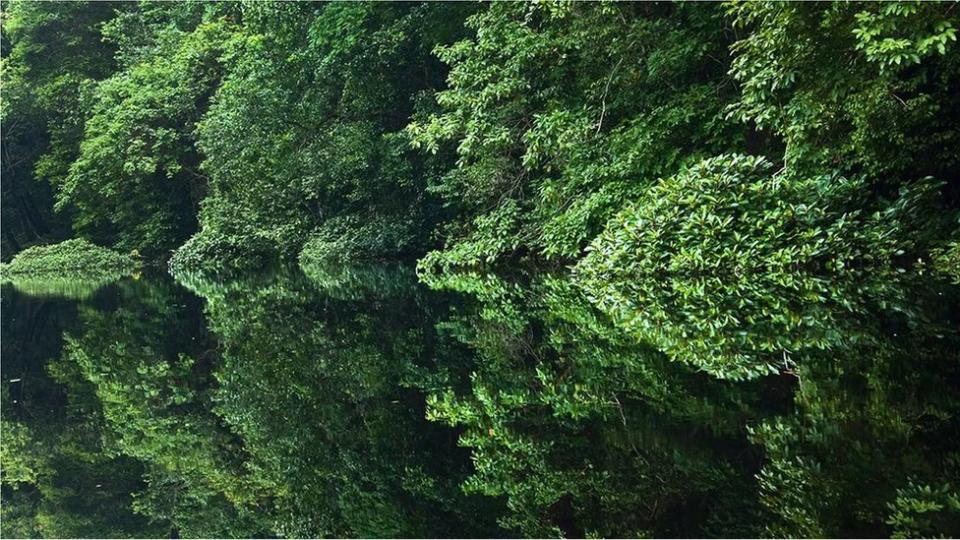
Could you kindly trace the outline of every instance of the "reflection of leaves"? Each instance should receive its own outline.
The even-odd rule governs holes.
[[[863,320],[864,330],[874,337],[829,355],[804,352],[795,374],[799,382],[794,413],[758,423],[751,432],[751,440],[762,448],[767,458],[758,476],[762,503],[766,510],[766,534],[777,536],[886,536],[892,533],[885,525],[895,525],[885,517],[892,500],[912,481],[939,482],[954,465],[957,446],[957,419],[960,403],[952,384],[960,374],[957,352],[960,342],[955,323],[949,320],[956,311],[957,297],[948,290],[916,286],[904,291],[897,308]],[[918,370],[917,359],[924,359]]]
[[[60,502],[85,494],[85,483],[102,469],[71,466],[65,455],[94,460],[106,450],[127,460],[123,504],[136,510],[184,536],[318,535],[383,536],[517,535],[628,536],[887,535],[894,531],[950,531],[952,513],[920,510],[948,501],[938,479],[956,452],[957,365],[956,300],[954,293],[903,277],[888,297],[887,309],[853,320],[845,330],[870,337],[826,356],[814,348],[797,353],[791,375],[739,383],[717,380],[640,342],[591,305],[575,282],[563,274],[434,274],[422,276],[435,289],[457,291],[460,296],[427,291],[409,280],[409,270],[327,269],[319,282],[292,269],[220,280],[208,274],[177,275],[204,296],[206,319],[199,319],[196,301],[166,281],[153,278],[119,283],[109,309],[80,305],[81,327],[69,333],[65,353],[49,370],[67,388],[72,414],[85,416],[58,439],[58,451],[14,470],[39,483],[70,473],[79,478]],[[45,441],[60,428],[39,432],[29,423],[30,442]],[[60,515],[59,531],[87,530]],[[38,497],[26,496],[20,509],[29,514]],[[118,501],[105,496],[95,503],[107,509]],[[197,329],[206,326],[216,334],[216,344]]]
[[[206,397],[211,381],[206,370],[207,352],[196,311],[188,309],[189,299],[167,280],[146,279],[121,283],[117,288],[118,305],[111,309],[81,305],[80,313],[82,324],[78,332],[70,332],[56,374],[80,376],[91,385],[104,422],[102,438],[108,443],[108,451],[137,459],[144,466],[146,485],[133,488],[127,494],[137,491],[135,509],[160,523],[168,523],[188,536],[251,536],[264,529],[240,516],[228,494],[257,497],[257,487],[245,484],[237,466],[233,439],[208,410]],[[216,521],[201,518],[216,515]],[[171,500],[168,489],[177,494]]]
[[[130,493],[142,487],[140,480],[141,466],[135,461],[115,453],[106,434],[100,406],[85,380],[64,380],[80,372],[59,368],[55,363],[48,365],[49,372],[64,386],[71,403],[66,407],[55,397],[59,390],[49,378],[34,373],[28,382],[32,392],[36,394],[38,408],[5,403],[0,427],[3,443],[0,447],[3,497],[2,536],[7,537],[123,537],[160,535],[163,531],[150,525],[144,517],[135,515],[130,504]]]
[[[287,278],[291,273],[286,266],[261,272],[213,271],[203,269],[193,270],[177,270],[172,272],[172,276],[177,283],[196,295],[204,299],[221,298],[233,293],[252,291],[265,287],[278,280]]]
[[[852,345],[826,354],[814,347],[797,353],[789,376],[738,383],[718,380],[669,359],[631,336],[585,302],[579,288],[562,274],[506,277],[490,274],[433,272],[422,276],[431,286],[461,291],[476,301],[439,325],[441,331],[473,349],[477,362],[463,371],[449,370],[433,380],[428,399],[428,418],[464,428],[461,443],[471,448],[476,471],[464,485],[469,491],[507,498],[510,511],[500,522],[530,535],[667,535],[886,536],[887,506],[911,477],[933,485],[957,448],[955,416],[960,404],[950,386],[957,375],[956,297],[928,280],[906,275],[886,289],[884,310],[846,320],[842,329]],[[949,519],[937,514],[933,531],[949,530]],[[693,511],[708,500],[710,512]],[[794,393],[795,406],[788,410],[786,401]],[[917,369],[916,358],[924,358],[923,369]]]
[[[508,498],[510,513],[502,518],[503,525],[532,536],[561,535],[635,536],[639,534],[672,535],[732,534],[733,530],[750,531],[751,523],[743,519],[751,504],[750,485],[737,479],[750,476],[713,449],[737,440],[742,413],[739,401],[752,401],[749,387],[738,388],[726,383],[707,385],[709,378],[670,362],[660,353],[639,344],[593,308],[564,276],[517,276],[513,279],[486,274],[466,273],[428,273],[423,276],[431,286],[465,292],[476,300],[470,310],[438,325],[441,330],[469,346],[478,357],[466,387],[452,373],[444,388],[428,395],[429,418],[466,428],[460,443],[472,448],[476,472],[464,485],[469,491]],[[677,524],[663,517],[734,486],[744,492],[735,498],[742,522],[737,530],[721,516],[733,508],[716,506],[715,514]],[[697,430],[696,442],[691,442],[690,430]]]
[[[38,442],[30,431],[29,427],[21,423],[13,422],[3,422],[3,444],[0,448],[0,478],[4,484],[12,485],[23,484],[36,484],[41,476],[50,472],[43,470],[49,467],[49,463],[44,461],[38,447]]]
[[[388,298],[401,296],[410,292],[416,285],[416,278],[411,267],[395,264],[363,265],[329,264],[306,262],[301,258],[301,267],[304,273],[324,294],[339,300],[360,300],[373,297]]]
[[[19,275],[5,276],[3,281],[9,283],[21,293],[27,295],[37,297],[60,297],[75,300],[87,300],[93,297],[96,292],[108,285],[123,278],[128,274],[125,272],[106,272],[93,276],[71,275],[43,276],[23,276]]]
[[[934,252],[934,268],[944,275],[949,277],[954,284],[960,285],[960,241],[954,241],[945,248],[940,249]]]
[[[893,528],[893,538],[934,537],[942,531],[951,531],[960,530],[960,491],[950,481],[933,487],[929,485],[918,485],[912,479],[906,488],[898,489],[895,501],[889,505],[891,514],[887,521]],[[960,472],[956,467],[958,462],[954,461],[953,478]]]
[[[482,524],[490,520],[458,488],[463,463],[441,427],[426,423],[416,392],[403,386],[403,381],[422,371],[430,360],[423,355],[431,349],[430,318],[423,313],[416,283],[407,269],[375,268],[316,271],[312,279],[290,269],[268,275],[245,275],[220,283],[209,276],[183,276],[205,297],[209,327],[220,337],[223,359],[215,374],[219,386],[212,396],[215,412],[244,443],[246,479],[272,498],[270,513],[274,533],[286,536],[446,536],[462,530],[496,530]],[[420,491],[425,482],[434,487],[427,497]]]

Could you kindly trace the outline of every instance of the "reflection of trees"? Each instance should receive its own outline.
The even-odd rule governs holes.
[[[375,285],[359,283],[360,274],[324,280],[320,289],[302,276],[279,273],[266,280],[251,279],[251,287],[206,287],[195,281],[199,292],[209,291],[206,308],[210,326],[219,336],[223,347],[223,364],[217,371],[216,411],[244,443],[250,480],[273,495],[275,533],[291,536],[457,536],[465,533],[495,535],[481,501],[464,497],[458,488],[466,461],[445,429],[425,422],[422,397],[403,383],[421,368],[432,347],[432,321],[414,283],[408,282],[405,292],[390,285],[389,274],[377,272]],[[391,290],[388,301],[376,294],[364,298],[361,292]]]
[[[431,278],[432,284],[469,293],[478,299],[475,308],[440,325],[442,329],[473,349],[478,357],[467,387],[452,374],[446,388],[429,396],[431,418],[466,427],[460,442],[472,448],[477,471],[466,483],[470,491],[508,497],[510,512],[502,521],[527,535],[676,536],[755,534],[753,515],[757,506],[750,479],[751,455],[743,440],[742,424],[763,413],[756,407],[758,386],[717,382],[669,361],[657,351],[634,342],[593,311],[567,280],[540,276],[525,285],[488,275],[461,274]]]
[[[798,362],[794,412],[756,425],[751,437],[768,456],[759,475],[762,500],[768,512],[768,532],[773,535],[816,536],[954,536],[960,529],[960,419],[960,342],[956,291],[913,286],[899,292],[900,301],[871,317],[862,318],[859,345],[828,355],[807,355]]]
[[[46,275],[39,277],[34,276],[14,275],[1,277],[4,283],[8,282],[19,292],[26,295],[37,297],[58,297],[76,300],[88,300],[93,297],[95,293],[106,286],[123,278],[128,273],[120,271],[105,271],[95,275]]]
[[[301,260],[300,267],[315,287],[325,295],[342,300],[355,300],[362,301],[366,299],[398,297],[409,295],[416,286],[416,276],[412,268],[398,264],[379,263],[381,264],[351,265],[342,263],[334,264],[324,264]]]
[[[103,436],[110,440],[113,451],[138,460],[145,466],[146,488],[134,496],[134,508],[159,523],[165,523],[184,536],[220,536],[253,535],[262,529],[236,509],[250,487],[244,485],[235,455],[239,446],[209,411],[211,344],[201,332],[204,324],[195,301],[167,280],[145,280],[122,283],[116,290],[114,309],[81,308],[81,332],[68,335],[61,365],[76,371],[94,387],[107,428]]]
[[[428,367],[424,361],[433,349],[431,310],[409,273],[373,272],[376,283],[367,283],[367,272],[341,273],[317,284],[294,272],[220,281],[196,275],[182,277],[207,300],[206,320],[200,318],[199,304],[167,281],[126,282],[100,298],[106,306],[81,306],[79,331],[68,333],[62,358],[50,367],[70,395],[69,406],[87,411],[96,421],[88,430],[99,447],[87,453],[120,457],[128,466],[131,483],[115,493],[125,499],[116,508],[134,509],[160,528],[147,533],[135,529],[131,534],[163,535],[167,529],[182,536],[256,536],[269,535],[410,536],[497,535],[491,514],[496,502],[463,495],[459,487],[470,461],[447,430],[424,419],[423,397],[403,382]],[[9,515],[23,514],[36,522],[36,496],[10,506]],[[20,463],[21,477],[41,466],[83,477],[67,464]],[[207,322],[220,341],[220,351],[201,330]],[[21,433],[24,444],[39,444],[31,433]]]
[[[164,535],[164,530],[149,526],[145,519],[133,513],[129,494],[143,486],[140,480],[142,469],[138,462],[112,453],[103,437],[104,419],[92,386],[68,366],[47,362],[59,354],[61,332],[74,324],[75,309],[68,303],[34,298],[5,292],[3,299],[3,380],[0,384],[2,405],[0,457],[2,476],[2,536],[7,537],[119,537]]]
[[[288,271],[218,280],[199,274],[178,276],[205,304],[165,280],[124,281],[76,308],[81,324],[68,332],[62,354],[42,371],[29,368],[58,353],[60,334],[74,308],[45,311],[43,306],[67,305],[5,296],[20,312],[52,323],[32,339],[4,340],[4,373],[28,374],[27,387],[2,386],[4,533],[92,536],[431,536],[495,535],[820,536],[950,535],[957,530],[958,420],[960,372],[956,291],[924,288],[906,276],[891,287],[884,308],[846,321],[851,345],[827,355],[814,348],[796,353],[787,373],[748,382],[722,381],[679,363],[608,322],[563,276],[457,274],[425,276],[430,286],[455,292],[427,292],[405,270],[377,267]],[[4,320],[4,332],[28,333],[21,318]]]
[[[472,449],[477,471],[466,483],[469,490],[508,497],[510,513],[503,521],[527,534],[672,535],[734,535],[821,536],[948,535],[958,530],[957,485],[948,481],[958,473],[958,365],[955,299],[917,286],[892,291],[887,309],[849,321],[852,346],[828,355],[805,351],[793,373],[748,383],[722,382],[691,371],[622,333],[592,311],[565,279],[547,277],[510,281],[485,274],[426,275],[431,285],[463,291],[476,298],[475,308],[439,326],[477,352],[477,364],[468,377],[452,375],[445,388],[429,396],[429,416],[466,429],[460,441]],[[794,407],[771,406],[794,393]]]

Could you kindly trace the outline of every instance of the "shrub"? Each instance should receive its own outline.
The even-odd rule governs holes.
[[[137,264],[133,257],[126,255],[95,245],[84,239],[72,239],[55,244],[30,247],[19,253],[10,263],[2,266],[3,276],[50,275],[94,275],[105,273],[121,272],[126,273],[132,271]]]
[[[772,165],[761,157],[724,155],[701,162],[659,182],[644,197],[611,220],[574,271],[593,302],[634,335],[657,346],[674,359],[697,366],[721,378],[753,378],[789,365],[791,354],[808,347],[827,349],[858,339],[857,332],[844,332],[844,317],[870,309],[869,301],[880,297],[899,279],[894,259],[918,247],[922,235],[912,231],[923,221],[920,202],[938,186],[935,182],[921,181],[902,193],[898,202],[869,216],[860,212],[868,190],[863,182],[830,175],[807,177],[785,172],[772,174]]]
[[[408,217],[396,216],[363,218],[353,215],[335,217],[325,222],[304,245],[299,257],[302,265],[316,265],[328,262],[369,260],[394,259],[406,252],[416,250],[417,235],[416,226]]]
[[[170,271],[177,272],[188,270],[233,271],[262,268],[275,262],[278,257],[276,246],[268,238],[255,234],[229,234],[211,231],[203,231],[196,234],[175,251],[169,262]]]

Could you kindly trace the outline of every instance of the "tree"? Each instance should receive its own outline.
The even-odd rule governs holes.
[[[493,4],[466,21],[474,36],[438,50],[439,57],[452,66],[447,88],[435,94],[440,111],[418,116],[407,129],[415,145],[432,152],[456,148],[457,164],[429,187],[460,211],[445,227],[446,249],[427,256],[425,264],[472,265],[507,260],[524,253],[559,261],[575,260],[608,218],[658,177],[675,171],[682,163],[706,152],[740,146],[744,137],[738,127],[722,121],[724,107],[734,96],[726,74],[726,37],[720,23],[722,12],[714,5],[606,4],[505,4]]]
[[[4,3],[2,10],[3,40],[2,44],[4,96],[0,112],[2,120],[2,147],[3,195],[2,200],[3,258],[8,261],[17,251],[36,243],[65,238],[69,234],[70,217],[53,214],[53,191],[48,182],[65,174],[63,167],[75,158],[83,133],[83,118],[79,107],[82,86],[108,76],[115,68],[112,45],[100,41],[100,28],[123,4],[108,2],[60,2],[46,3],[13,1]]]

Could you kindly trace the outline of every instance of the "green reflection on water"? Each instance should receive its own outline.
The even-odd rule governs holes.
[[[864,536],[957,534],[957,481],[960,474],[960,407],[956,288],[904,284],[893,302],[845,320],[838,328],[847,347],[796,351],[782,373],[747,382],[721,381],[678,362],[616,327],[588,304],[581,291],[564,276],[522,273],[506,276],[478,273],[431,276],[421,285],[409,267],[385,266],[285,268],[253,276],[144,275],[66,301],[3,290],[3,534],[58,536],[416,536]]]
[[[76,300],[88,300],[94,296],[96,292],[108,285],[124,278],[130,274],[123,272],[108,272],[91,275],[77,274],[73,275],[37,276],[13,275],[9,276],[5,275],[0,278],[0,283],[9,285],[24,295],[36,297],[61,298]]]

